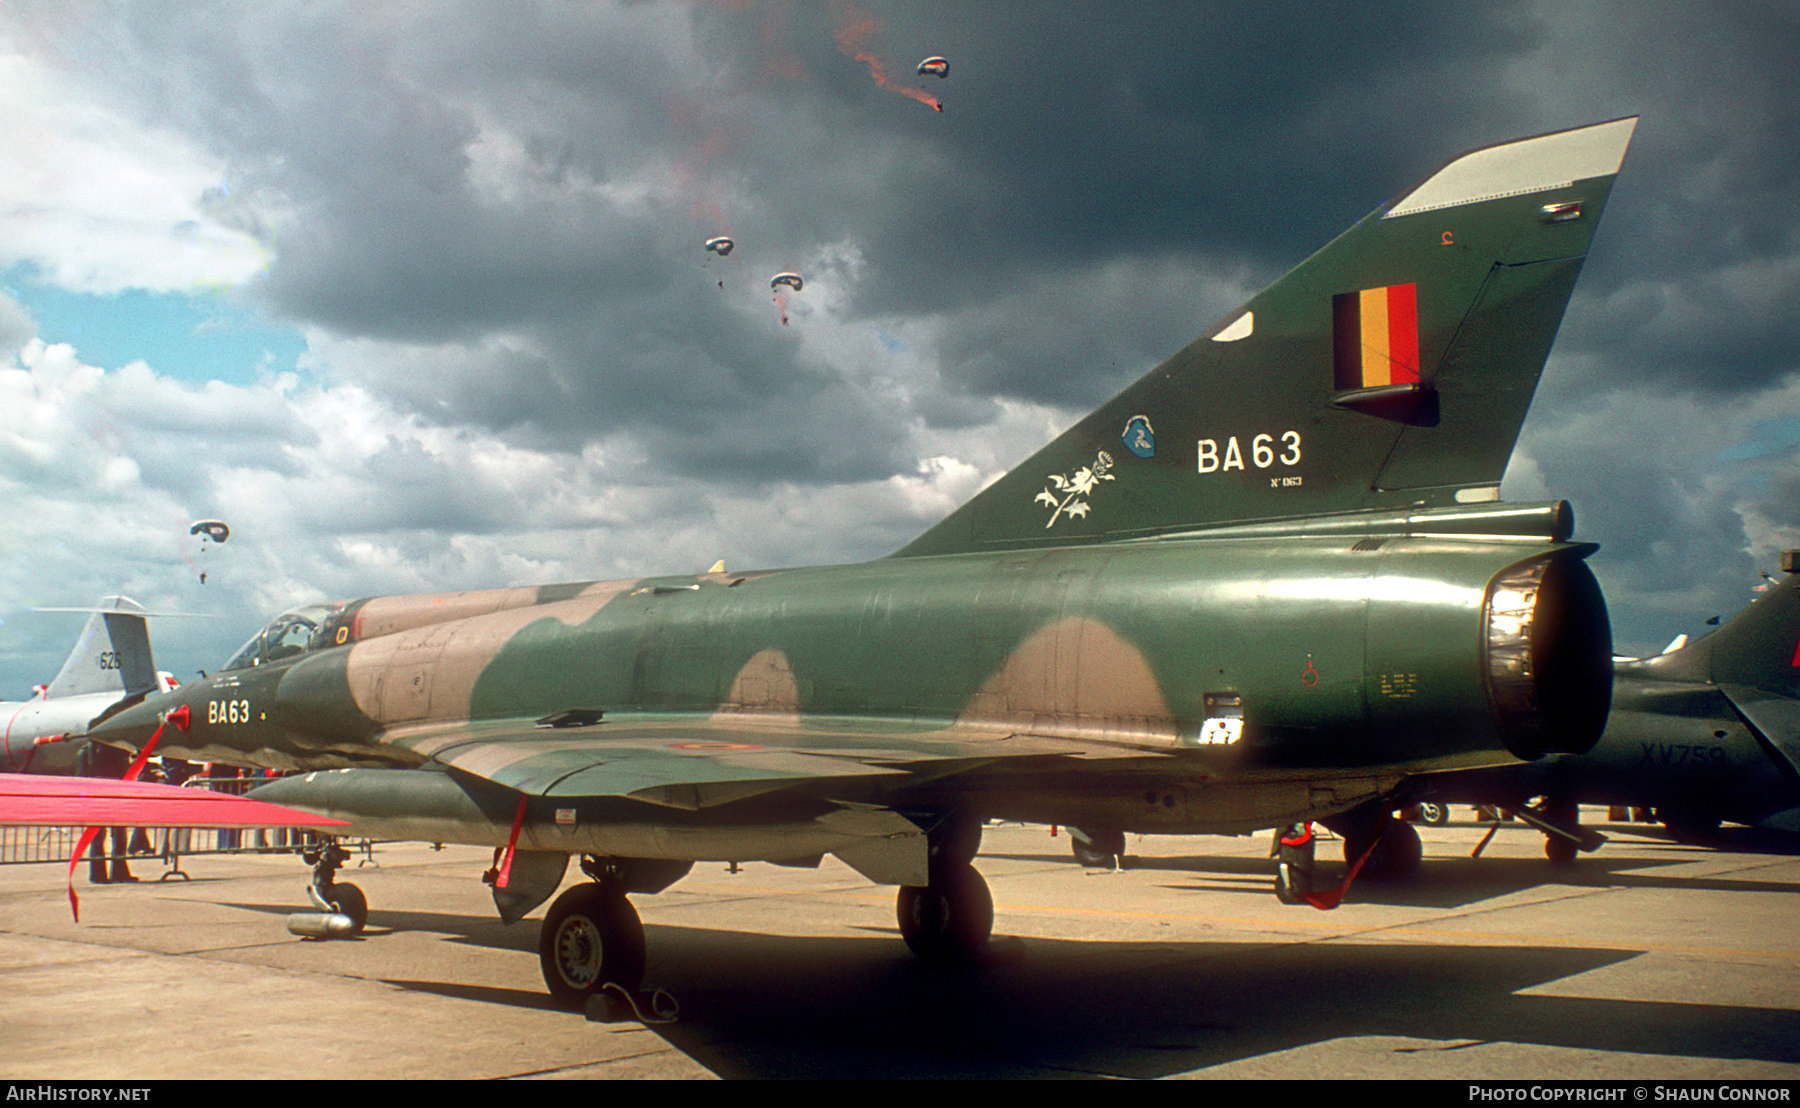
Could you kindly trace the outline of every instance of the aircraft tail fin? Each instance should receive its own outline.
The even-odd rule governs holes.
[[[1722,687],[1747,687],[1792,698],[1800,697],[1800,573],[1788,567],[1800,568],[1800,551],[1783,554],[1785,574],[1769,581],[1761,596],[1712,632],[1670,656],[1685,662],[1683,676],[1712,681]],[[1691,662],[1681,655],[1693,655]]]
[[[899,552],[903,556],[1101,542],[1330,514],[1453,507],[1497,500],[1500,481],[1636,122],[1633,117],[1486,147],[1461,155],[1367,217]]]
[[[46,699],[115,690],[125,696],[149,692],[159,687],[142,607],[125,596],[104,597],[94,609],[84,609],[90,616],[70,655],[43,695]]]
[[[1790,551],[1782,555],[1783,576],[1769,581],[1762,595],[1711,633],[1677,651],[1648,660],[1646,668],[1666,677],[1716,685],[1749,724],[1770,755],[1792,775],[1800,765],[1800,571],[1800,552]]]

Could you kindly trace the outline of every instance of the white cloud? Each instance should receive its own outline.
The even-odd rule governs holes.
[[[14,153],[0,179],[0,267],[30,262],[49,281],[72,291],[106,293],[132,288],[171,292],[240,283],[265,270],[270,250],[255,237],[221,219],[231,207],[224,163],[200,150],[180,134],[123,120],[84,98],[79,84],[36,60],[7,50],[0,40],[0,148]]]
[[[391,407],[355,384],[303,384],[288,374],[241,386],[173,381],[141,361],[111,372],[82,363],[70,347],[32,339],[0,377],[0,491],[11,516],[31,523],[0,532],[0,595],[9,599],[0,631],[0,671],[17,658],[17,684],[57,663],[67,644],[46,621],[14,619],[14,613],[35,605],[83,603],[120,590],[155,609],[204,612],[217,619],[159,622],[153,632],[161,664],[181,674],[218,665],[258,624],[285,607],[316,599],[699,571],[722,556],[738,567],[792,564],[795,549],[813,563],[857,560],[891,551],[998,472],[990,451],[974,462],[948,455],[931,458],[912,475],[825,488],[784,483],[747,492],[655,473],[629,438],[600,439],[575,452],[533,449],[477,429],[436,425]],[[227,544],[207,546],[186,532],[190,521],[222,517],[234,529]],[[1014,432],[1041,424],[1045,413],[1019,411]]]

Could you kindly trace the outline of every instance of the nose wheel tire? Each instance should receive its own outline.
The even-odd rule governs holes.
[[[985,948],[991,934],[994,913],[991,895],[983,878],[969,863],[942,866],[926,886],[901,886],[897,900],[897,917],[902,936],[915,955],[930,961],[963,961],[975,959]]]
[[[647,944],[641,920],[623,891],[601,882],[574,886],[556,900],[546,916],[540,932],[539,950],[542,973],[550,992],[560,1008],[582,1010],[588,998],[609,983],[631,992],[639,989],[647,961]]]
[[[353,927],[349,934],[354,935],[361,934],[366,925],[369,911],[366,896],[358,886],[350,883],[332,883],[325,894],[325,898],[335,911],[347,917],[352,921]]]

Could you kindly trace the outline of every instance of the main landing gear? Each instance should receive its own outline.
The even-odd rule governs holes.
[[[1277,860],[1276,895],[1283,904],[1306,904],[1313,893],[1313,874],[1315,858],[1315,836],[1310,822],[1298,822],[1278,831],[1274,850]]]
[[[1348,871],[1342,884],[1334,889],[1320,891],[1314,889],[1314,856],[1317,842],[1310,822],[1297,822],[1277,832],[1273,854],[1277,858],[1276,895],[1285,904],[1308,903],[1322,909],[1335,908],[1358,875],[1378,880],[1396,880],[1411,876],[1421,862],[1422,850],[1417,832],[1410,824],[1393,818],[1392,813],[1384,810],[1356,819],[1336,818],[1331,826],[1344,838],[1344,855]]]
[[[693,863],[585,855],[579,865],[594,880],[568,888],[551,904],[540,930],[538,946],[541,972],[554,1002],[561,1008],[584,1011],[593,1019],[637,1018],[646,1022],[668,1022],[679,1011],[668,993],[641,991],[648,959],[646,931],[628,894],[658,892],[683,876]],[[900,887],[895,905],[899,928],[906,944],[918,957],[937,962],[974,960],[987,948],[993,924],[993,903],[987,885],[972,863],[980,844],[981,824],[972,817],[950,816],[925,829],[928,848],[925,885]],[[367,900],[356,886],[334,881],[335,872],[350,854],[329,839],[305,851],[315,870],[309,893],[321,912],[290,917],[289,929],[312,938],[338,937],[360,932],[367,921]],[[544,894],[555,885],[546,879]]]
[[[640,987],[647,959],[647,944],[641,919],[618,883],[602,880],[569,888],[553,903],[540,929],[539,945],[540,963],[545,982],[558,1006],[573,1010],[583,1009],[589,998],[610,984],[633,994]]]
[[[1346,863],[1353,866],[1362,858],[1361,876],[1377,881],[1403,881],[1415,875],[1422,860],[1422,844],[1416,828],[1410,823],[1393,817],[1390,812],[1380,819],[1344,828],[1344,854]]]
[[[540,969],[557,1006],[586,1012],[589,1018],[608,1021],[633,1017],[645,1023],[671,1022],[680,1011],[672,996],[660,990],[645,994],[640,988],[647,961],[647,941],[641,919],[628,897],[629,892],[657,893],[689,871],[692,863],[582,856],[580,867],[594,881],[569,888],[551,905],[539,932]]]
[[[1112,870],[1123,868],[1123,857],[1125,850],[1125,837],[1123,832],[1115,830],[1091,831],[1072,826],[1068,829],[1073,855],[1084,868]]]
[[[895,910],[901,934],[912,953],[928,961],[942,962],[974,960],[985,950],[992,931],[993,907],[990,891],[972,862],[980,846],[981,824],[972,818],[950,816],[927,831],[929,845],[928,882],[925,886],[901,886]]]
[[[962,862],[935,868],[926,886],[901,886],[897,899],[897,917],[903,939],[914,954],[930,962],[970,961],[983,953],[990,938],[993,920],[993,903],[985,881],[970,863]]]
[[[1526,805],[1514,810],[1520,819],[1535,827],[1545,835],[1545,854],[1551,863],[1560,866],[1571,864],[1576,858],[1578,851],[1591,852],[1606,841],[1605,836],[1580,824],[1579,807],[1574,801],[1545,795],[1534,805]]]

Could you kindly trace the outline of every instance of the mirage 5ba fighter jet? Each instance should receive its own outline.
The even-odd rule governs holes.
[[[627,894],[661,891],[699,861],[811,864],[830,853],[876,882],[899,885],[897,916],[906,943],[923,957],[966,957],[988,941],[993,905],[973,862],[986,818],[1173,833],[1249,830],[1362,810],[1414,775],[1587,750],[1603,728],[1612,681],[1607,613],[1565,503],[1500,504],[1497,486],[1636,122],[1625,119],[1479,149],[1454,159],[1376,211],[903,549],[867,564],[559,585],[329,603],[279,616],[219,672],[178,692],[192,723],[161,741],[185,757],[307,772],[259,788],[259,798],[349,821],[355,835],[492,845],[501,851],[491,878],[502,916],[516,919],[558,891],[572,855],[587,875],[549,908],[539,944],[550,991],[571,1007],[610,984],[634,989],[646,963],[643,930]],[[97,738],[135,748],[155,731],[160,713],[144,704],[101,725]],[[329,850],[313,876],[321,900],[361,909],[362,893],[334,883]]]

